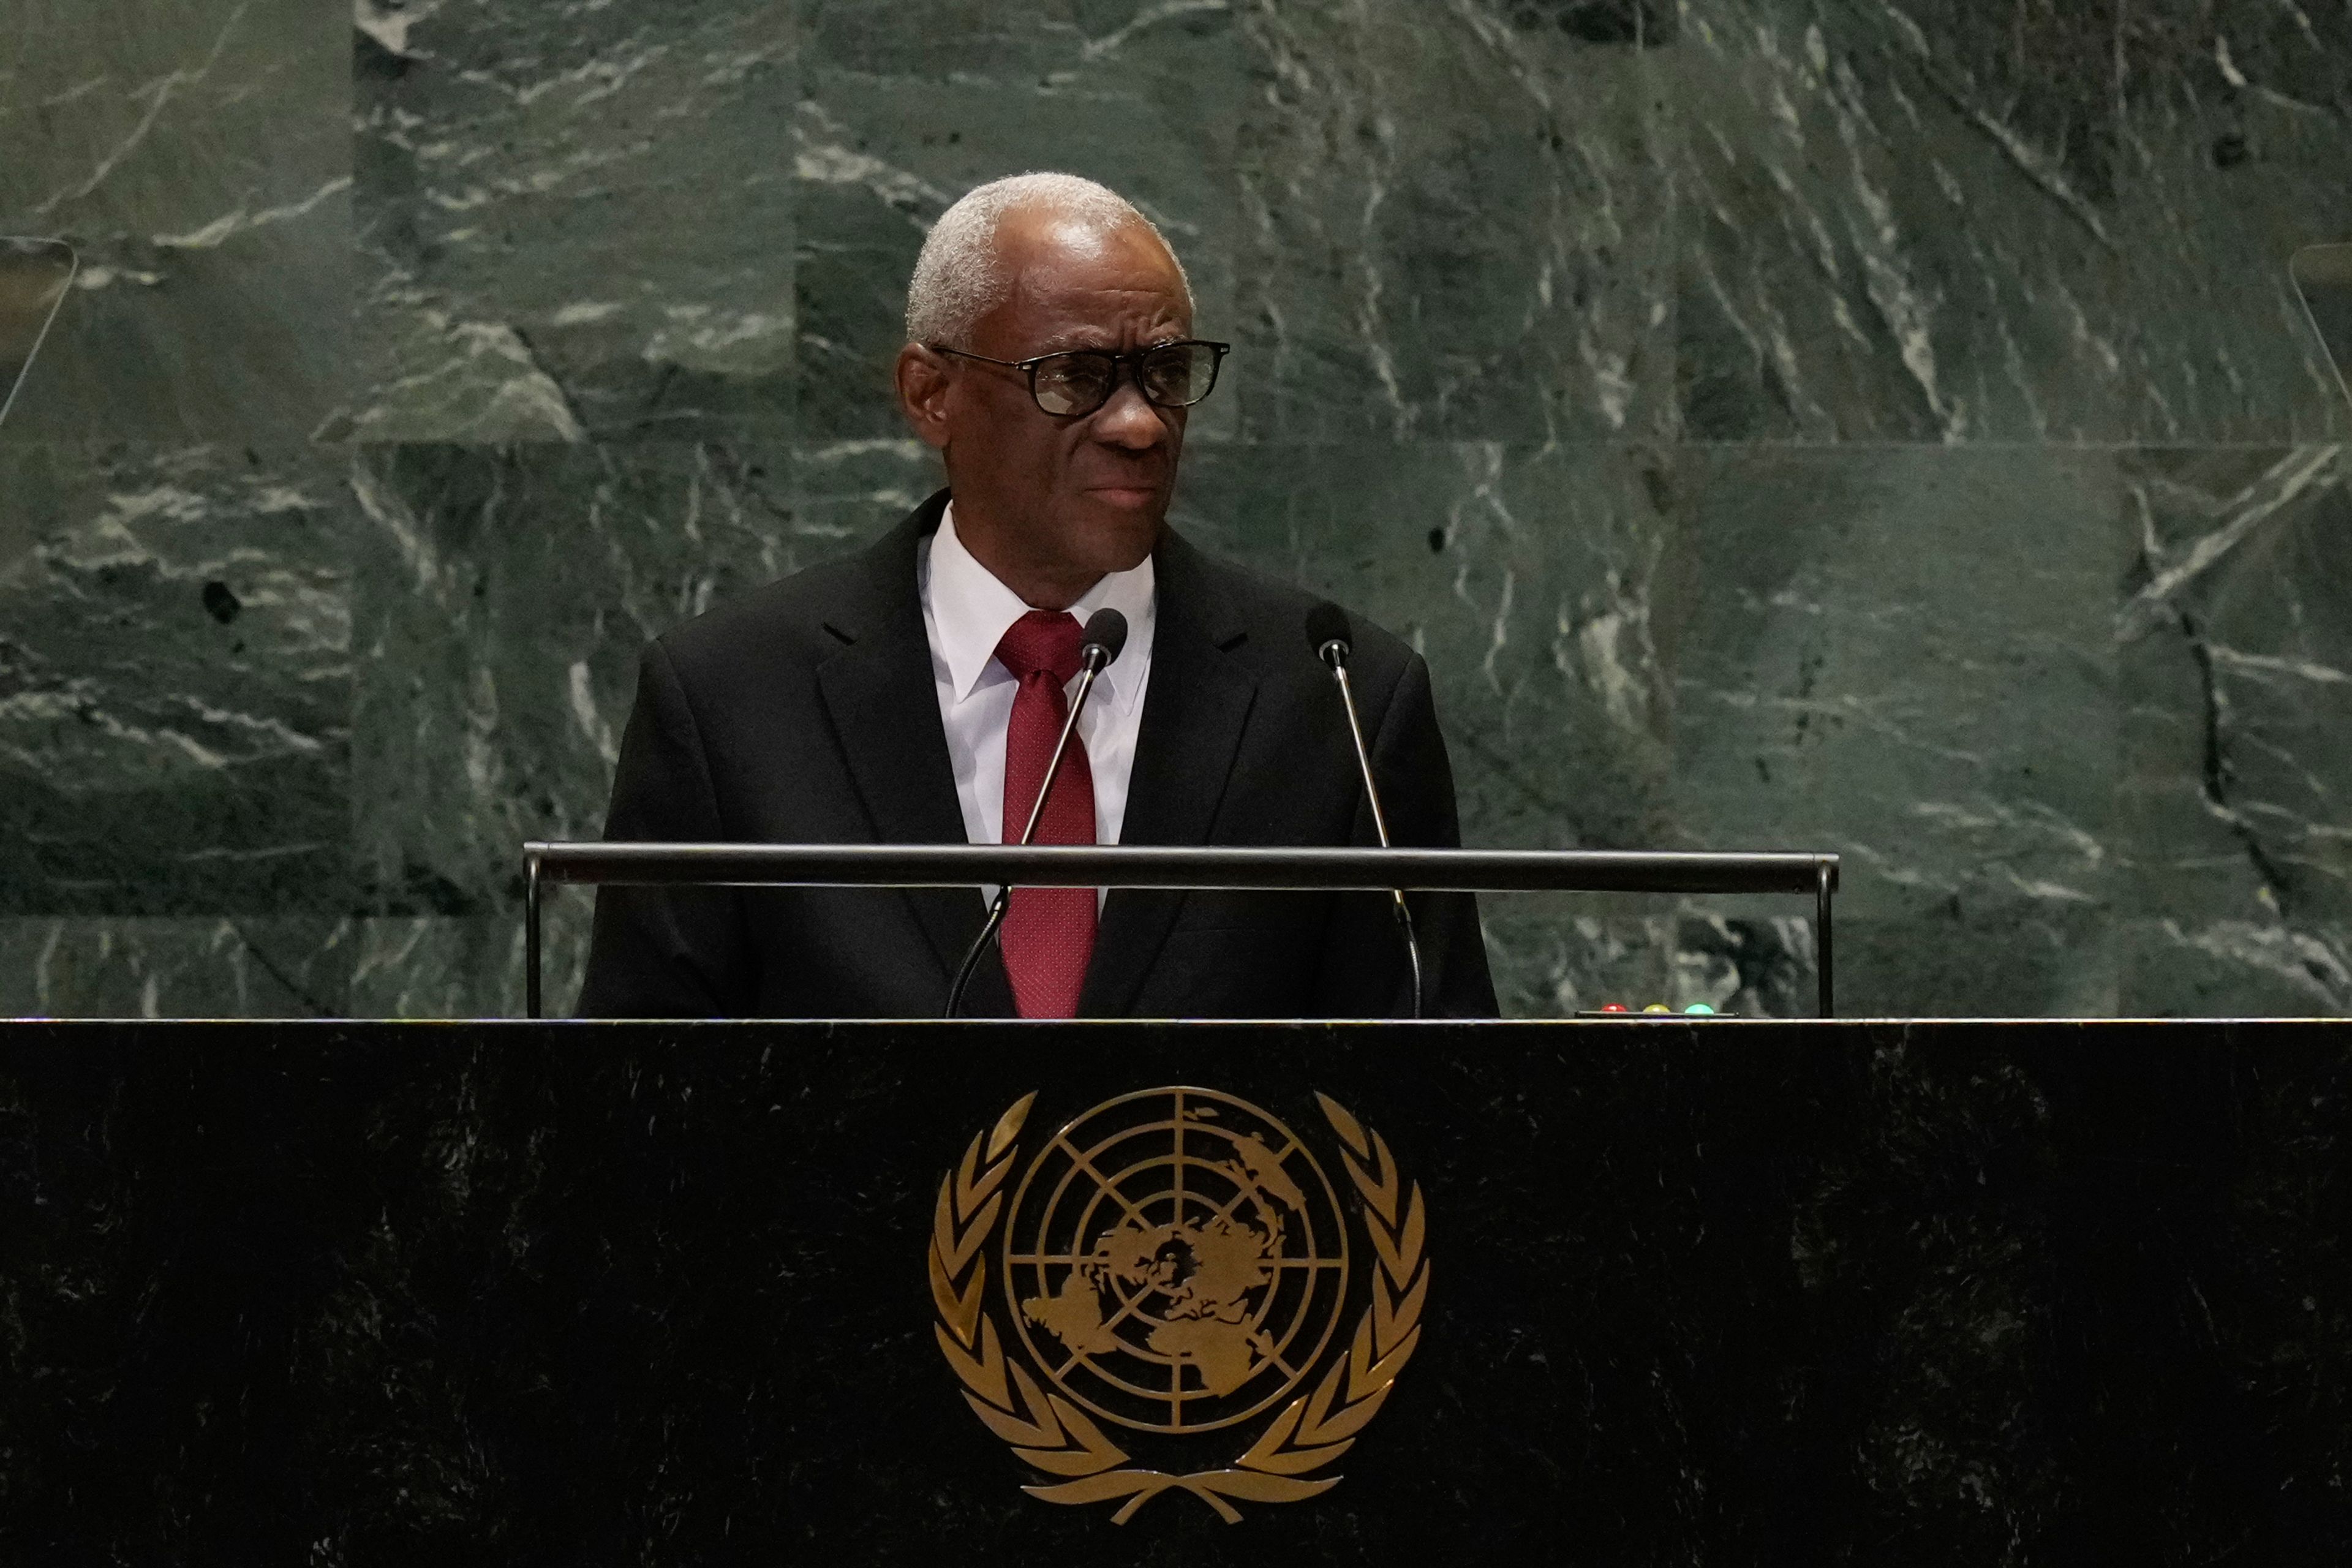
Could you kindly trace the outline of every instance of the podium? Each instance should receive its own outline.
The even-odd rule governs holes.
[[[27,1562],[1654,1563],[2328,1561],[2352,1539],[2340,1476],[2352,1386],[2342,1128],[2352,1029],[2332,1023],[1670,1022],[1649,1024],[17,1023],[0,1026],[0,1559]]]

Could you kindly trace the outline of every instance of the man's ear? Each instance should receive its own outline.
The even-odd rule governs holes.
[[[950,383],[949,369],[941,356],[928,349],[911,342],[901,349],[895,364],[895,384],[901,409],[919,437],[936,449],[943,449],[948,444],[947,404]]]

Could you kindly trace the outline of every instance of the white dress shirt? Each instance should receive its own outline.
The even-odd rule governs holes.
[[[1032,608],[972,556],[956,533],[951,502],[934,534],[918,552],[918,581],[941,720],[969,843],[1002,843],[1006,738],[1018,680],[993,655],[1003,635]],[[1118,843],[1151,659],[1156,614],[1154,563],[1148,557],[1132,570],[1105,575],[1068,612],[1082,625],[1096,609],[1112,607],[1125,616],[1129,632],[1123,650],[1098,679],[1077,726],[1092,775],[1097,843]],[[1076,678],[1066,687],[1066,696],[1076,693]]]

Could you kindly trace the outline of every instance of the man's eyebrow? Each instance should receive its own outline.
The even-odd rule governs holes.
[[[1115,334],[1104,333],[1097,329],[1077,328],[1045,336],[1035,351],[1038,355],[1083,350],[1117,352]],[[1170,328],[1166,335],[1154,335],[1137,344],[1139,351],[1189,340],[1184,333]]]

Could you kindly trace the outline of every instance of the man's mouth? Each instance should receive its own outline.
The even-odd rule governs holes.
[[[1157,487],[1146,485],[1112,484],[1087,487],[1087,493],[1116,507],[1139,510],[1150,505],[1157,495]]]

